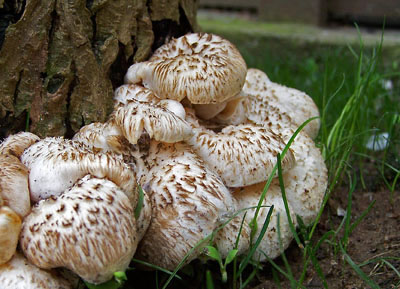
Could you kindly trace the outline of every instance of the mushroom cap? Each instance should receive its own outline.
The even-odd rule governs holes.
[[[283,177],[285,186],[285,190],[288,201],[291,205],[295,214],[301,217],[305,225],[310,225],[318,215],[326,190],[328,183],[327,169],[324,160],[320,151],[315,145],[312,139],[304,132],[299,132],[291,146],[296,159],[296,164],[289,170],[283,172]],[[294,132],[291,128],[280,130],[279,134],[286,142],[290,139]],[[276,179],[271,183],[278,187],[280,182]]]
[[[73,287],[70,283],[54,271],[43,270],[33,265],[20,253],[16,253],[12,259],[6,264],[0,266],[0,283],[2,289],[72,289]]]
[[[226,259],[226,258],[231,250],[236,248],[238,251],[236,256],[242,255],[247,252],[250,246],[250,237],[251,231],[249,226],[246,220],[243,220],[244,212],[235,217],[220,230],[215,234],[214,242],[219,252],[222,259]],[[240,231],[241,226],[242,227],[241,232]],[[242,226],[242,221],[244,222]],[[235,245],[237,241],[237,246]]]
[[[24,150],[34,143],[40,140],[40,138],[36,135],[32,133],[28,132],[19,132],[19,133],[8,136],[4,141],[0,143],[0,154],[11,154],[19,158],[22,154]]]
[[[293,235],[290,228],[279,185],[275,187],[271,185],[265,196],[262,206],[257,217],[257,230],[253,240],[254,243],[260,234],[270,208],[273,204],[274,209],[266,231],[262,240],[252,258],[257,261],[263,262],[267,260],[266,256],[272,259],[277,257],[282,253],[281,246],[284,251],[287,248],[293,238]],[[265,183],[259,183],[254,185],[236,189],[233,194],[238,203],[239,209],[243,209],[257,206],[265,185]],[[246,218],[247,223],[250,224],[255,214],[256,209],[249,209]],[[290,216],[295,226],[296,224],[296,218],[293,210],[289,203]],[[278,233],[278,217],[279,215],[280,233],[280,239]]]
[[[177,142],[187,139],[192,135],[189,124],[184,120],[168,110],[161,107],[156,107],[148,103],[133,101],[128,101],[127,105],[119,105],[113,113],[112,117],[120,128],[123,134],[130,143],[137,144],[140,137],[145,131],[151,138],[156,140],[170,143]]]
[[[100,179],[87,175],[72,187],[57,198],[53,197],[39,202],[32,208],[32,212],[25,218],[22,227],[20,239],[20,245],[26,257],[35,265],[41,268],[47,269],[59,267],[66,267],[87,281],[96,284],[105,282],[113,277],[113,273],[117,271],[124,271],[128,266],[136,249],[138,240],[136,233],[136,224],[134,216],[134,210],[130,201],[117,185],[106,179]]]
[[[90,149],[96,152],[114,152],[120,154],[124,153],[129,150],[130,145],[123,135],[121,131],[117,125],[111,121],[105,123],[95,122],[84,126],[73,136],[72,140],[77,141],[82,143]]]
[[[127,195],[131,199],[133,204],[137,203],[136,184],[135,174],[132,168],[124,162],[122,157],[115,154],[107,153],[93,152],[79,142],[60,138],[49,137],[42,140],[29,147],[21,157],[21,161],[29,168],[29,184],[31,199],[33,202],[53,196],[61,195],[66,189],[70,187],[79,179],[88,174],[101,178],[105,177],[118,185]]]
[[[125,83],[139,83],[155,92],[160,98],[174,99],[180,101],[186,97],[193,103],[199,104],[216,103],[222,102],[238,94],[242,88],[244,83],[247,69],[245,62],[239,52],[233,44],[217,35],[202,33],[192,33],[173,40],[157,49],[152,56],[149,61],[134,64],[129,68],[125,78]]]
[[[246,186],[264,181],[271,173],[276,162],[276,157],[284,148],[286,144],[280,137],[270,130],[264,128],[253,124],[247,124],[235,126],[226,126],[219,134],[201,127],[193,128],[194,136],[187,143],[191,145],[195,152],[207,163],[208,167],[219,175],[228,187],[237,187]],[[292,152],[289,149],[282,161],[282,168],[286,170],[294,165],[295,159]]]
[[[21,228],[21,219],[18,214],[13,211],[13,210],[6,206],[2,206],[0,209],[0,265],[5,263],[10,260],[15,253]]]
[[[243,88],[243,91],[248,94],[256,96],[256,101],[271,104],[278,107],[283,112],[287,113],[290,117],[296,129],[297,128],[308,119],[312,117],[319,116],[318,108],[310,96],[296,89],[287,87],[270,81],[266,74],[260,70],[256,69],[249,69],[246,78],[246,82]],[[311,138],[315,138],[318,133],[320,125],[319,118],[310,122],[304,129]],[[251,109],[248,113],[249,117],[254,113]]]
[[[149,193],[153,209],[153,216],[149,227],[138,247],[135,257],[167,269],[173,270],[193,247],[212,233],[214,229],[225,221],[235,212],[236,204],[231,195],[218,176],[207,168],[202,160],[186,145],[182,143],[169,144],[152,142],[148,159],[150,166],[149,172],[141,181],[145,190]],[[186,264],[201,254],[201,246],[186,260]],[[204,245],[208,244],[206,239]]]
[[[28,169],[21,162],[16,156],[12,155],[4,154],[0,154],[0,161],[1,165],[0,170],[0,197],[3,201],[3,204],[9,207],[19,215],[23,218],[25,216],[30,212],[30,195],[28,185]]]
[[[139,179],[141,175],[146,174],[148,170],[147,165],[144,160],[146,155],[148,154],[149,144],[150,141],[146,134],[142,135],[139,139],[136,145],[131,144],[122,134],[116,125],[111,119],[105,123],[98,123],[98,122],[87,125],[83,127],[74,135],[73,140],[82,143],[90,150],[97,152],[102,152],[104,153],[111,152],[121,156],[125,163],[127,163],[135,172],[137,179]]]

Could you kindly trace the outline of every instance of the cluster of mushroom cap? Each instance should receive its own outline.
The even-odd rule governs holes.
[[[45,270],[61,267],[67,268],[88,282],[101,283],[111,279],[113,272],[126,270],[132,256],[167,269],[173,269],[185,258],[187,263],[203,254],[205,245],[210,242],[218,247],[223,256],[237,246],[240,255],[248,252],[252,242],[249,224],[254,217],[261,225],[269,209],[273,205],[271,222],[254,258],[261,261],[278,256],[289,244],[292,238],[277,179],[273,180],[257,217],[254,208],[258,203],[266,181],[274,171],[278,154],[282,152],[297,127],[310,117],[318,116],[318,110],[310,97],[299,91],[271,82],[263,71],[248,69],[238,50],[228,41],[212,34],[193,33],[173,40],[157,49],[148,61],[134,64],[129,69],[125,77],[126,83],[115,91],[115,107],[107,122],[90,124],[84,127],[70,140],[59,138],[46,138],[41,140],[32,134],[26,133],[11,136],[1,144],[1,157],[14,159],[22,180],[17,184],[24,187],[9,192],[3,189],[3,183],[12,184],[3,176],[4,168],[0,172],[1,196],[0,219],[9,214],[9,207],[16,216],[0,224],[0,238],[14,230],[11,252],[1,260],[3,264],[24,262]],[[318,134],[319,120],[313,120],[301,131],[281,161],[292,220],[297,214],[309,225],[318,213],[327,184],[326,169],[322,156],[312,140]],[[25,194],[14,201],[11,196],[18,191]],[[18,240],[23,254],[15,254]],[[0,280],[6,270],[0,268]],[[13,260],[27,257],[25,262]]]

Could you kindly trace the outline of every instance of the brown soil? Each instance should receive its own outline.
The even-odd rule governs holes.
[[[397,257],[399,260],[388,260],[396,269],[400,271],[400,196],[399,191],[392,193],[384,189],[379,189],[374,192],[362,191],[353,192],[352,209],[352,223],[363,213],[375,199],[375,203],[372,209],[349,237],[347,253],[356,264],[380,257]],[[326,278],[329,288],[334,289],[338,288],[343,289],[370,288],[347,263],[340,252],[335,252],[333,246],[324,244],[317,253],[317,258]],[[319,240],[322,235],[332,229],[336,230],[343,219],[337,213],[340,208],[346,209],[348,190],[344,189],[335,192],[318,226],[315,240]],[[382,288],[400,288],[400,279],[393,270],[380,262],[372,262],[362,268],[366,275]],[[295,243],[285,253],[296,277],[300,276],[302,268],[302,252]],[[266,266],[256,282],[260,285],[254,285],[248,288],[258,289],[267,288],[279,288],[273,280],[270,266]],[[309,266],[304,284],[305,288],[324,288],[321,280],[315,270]],[[290,283],[281,278],[281,288],[290,288]],[[283,267],[283,263],[280,259],[276,261]]]

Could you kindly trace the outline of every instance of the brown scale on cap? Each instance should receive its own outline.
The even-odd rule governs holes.
[[[67,268],[74,272],[87,281],[97,284],[109,280],[115,271],[124,271],[133,257],[138,241],[133,206],[125,194],[115,184],[108,180],[95,178],[88,175],[71,188],[58,197],[49,198],[40,202],[32,208],[32,212],[24,219],[20,239],[20,246],[30,262],[41,268],[47,269],[61,267]]]
[[[125,83],[136,83],[141,84],[155,92],[160,98],[174,99],[180,101],[186,97],[193,103],[197,104],[220,103],[238,94],[241,90],[244,84],[247,67],[242,57],[236,48],[228,41],[218,36],[204,33],[192,33],[173,40],[157,49],[149,61],[138,63],[131,66],[128,71],[125,77]]]

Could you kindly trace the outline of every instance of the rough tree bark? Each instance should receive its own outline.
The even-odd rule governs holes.
[[[41,136],[62,135],[69,137],[83,125],[96,121],[105,121],[112,108],[113,89],[122,84],[123,76],[131,63],[145,60],[152,52],[169,38],[179,36],[196,29],[196,0],[29,0],[0,0],[0,138],[16,131],[25,130],[29,124],[29,130]]]

